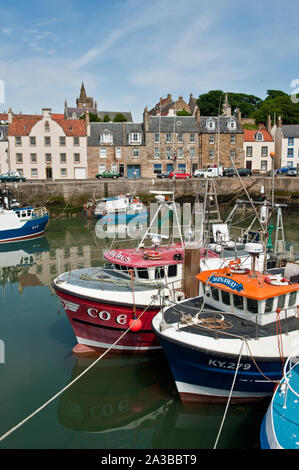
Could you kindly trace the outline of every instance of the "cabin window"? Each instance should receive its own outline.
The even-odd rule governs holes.
[[[115,266],[115,269],[120,270],[121,270],[121,266],[118,264],[113,265]]]
[[[122,271],[127,272],[127,266],[123,265],[120,266]]]
[[[225,291],[222,291],[222,302],[226,305],[230,305],[230,293]]]
[[[27,216],[26,212],[22,212],[22,217],[26,217]]]
[[[285,304],[285,296],[286,298],[285,294],[283,295],[282,295],[278,297],[277,308],[279,308],[283,309]]]
[[[205,284],[203,285],[204,293],[206,296],[210,296],[210,286],[207,284],[206,286]]]
[[[247,298],[247,308],[248,312],[256,314],[258,313],[258,304],[257,300],[253,299]]]
[[[168,277],[173,277],[177,275],[177,266],[175,263],[174,265],[170,265],[168,268]]]
[[[211,294],[213,299],[217,301],[219,301],[219,293],[218,289],[214,288],[216,287],[211,287]]]
[[[296,301],[297,292],[295,290],[294,292],[290,292],[289,297],[289,307],[294,306],[294,305]]]
[[[233,294],[233,301],[234,307],[236,307],[238,309],[243,309],[243,297],[238,295]]]
[[[137,268],[138,277],[141,279],[149,279],[149,277],[148,270],[145,268]]]
[[[160,279],[164,278],[165,274],[164,269],[163,267],[157,267],[155,270],[155,279]]]
[[[269,299],[266,299],[265,306],[265,313],[269,313],[273,311],[273,300],[275,299],[271,298],[267,298]]]
[[[19,218],[20,216],[20,212],[18,210],[16,213]]]

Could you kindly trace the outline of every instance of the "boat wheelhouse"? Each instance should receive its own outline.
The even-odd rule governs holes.
[[[204,271],[196,276],[199,286],[199,296],[184,300],[173,306],[166,307],[152,320],[152,327],[167,357],[182,401],[217,402],[231,400],[231,402],[253,401],[272,395],[274,387],[281,378],[284,358],[288,356],[294,343],[299,341],[299,320],[297,314],[297,306],[299,302],[299,266],[294,263],[288,265],[283,269],[263,274],[254,269],[241,271],[239,263],[233,264],[223,269]]]
[[[0,243],[25,240],[39,236],[43,234],[49,221],[49,213],[45,207],[36,208],[29,206],[27,207],[20,207],[13,209],[6,209],[4,208],[0,209]]]
[[[127,223],[135,218],[147,220],[148,214],[147,209],[139,197],[131,194],[127,194],[125,195],[120,195],[113,197],[104,198],[97,200],[89,201],[83,206],[86,213],[95,217],[106,223],[113,224]]]

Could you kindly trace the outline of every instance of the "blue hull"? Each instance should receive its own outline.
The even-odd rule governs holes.
[[[104,224],[124,224],[128,223],[134,219],[134,221],[139,222],[146,222],[148,217],[148,213],[146,212],[142,212],[144,213],[134,214],[114,214],[104,215],[106,216],[100,215],[96,217]]]
[[[258,367],[267,378],[265,378],[257,368],[254,362],[248,357],[241,359],[240,366],[237,375],[235,374],[238,361],[238,357],[197,349],[192,349],[187,346],[183,346],[178,342],[173,342],[166,339],[161,335],[156,332],[160,343],[167,358],[182,401],[226,401],[230,393],[235,375],[236,375],[231,402],[248,401],[254,401],[273,394],[274,383],[266,379],[277,380],[281,379],[283,366],[281,360],[266,360],[258,362]]]
[[[277,387],[274,393],[270,404],[262,422],[260,432],[260,441],[262,449],[299,449],[299,400],[298,396],[299,390],[299,364],[296,364],[291,373],[289,372],[287,375],[291,388],[285,388],[285,378],[281,381],[282,385]]]
[[[47,214],[46,216],[30,220],[25,223],[22,227],[14,229],[2,230],[0,232],[0,241],[1,243],[5,242],[20,241],[34,237],[40,235],[45,231],[47,224],[49,220],[49,216]]]

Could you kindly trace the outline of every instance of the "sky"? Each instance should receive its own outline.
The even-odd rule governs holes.
[[[224,91],[252,94],[264,99],[268,89],[277,89],[292,93],[299,82],[299,37],[299,2],[270,0],[243,2],[239,0],[75,0],[15,0],[11,2],[0,0],[0,102],[0,112],[12,107],[12,111],[33,114],[40,113],[43,107],[51,108],[54,113],[63,113],[65,98],[70,107],[74,106],[83,80],[87,94],[96,100],[100,111],[131,112],[134,121],[141,122],[145,106],[150,109],[163,97],[170,93],[175,100],[181,95],[188,103],[191,92],[196,99],[201,94],[218,88]]]

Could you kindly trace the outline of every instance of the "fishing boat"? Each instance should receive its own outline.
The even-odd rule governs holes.
[[[298,316],[299,266],[295,263],[288,263],[284,268],[271,270],[271,272],[258,272],[255,267],[258,251],[256,246],[249,244],[245,247],[251,255],[252,262],[251,269],[243,269],[238,261],[220,269],[203,271],[196,276],[194,281],[198,283],[198,296],[165,307],[153,318],[152,328],[167,358],[182,402],[247,402],[259,400],[272,395],[274,387],[281,379],[283,368],[283,362],[299,339],[299,323]]]
[[[166,202],[165,197],[174,194],[171,192],[155,192],[159,206],[141,240],[137,248],[111,249],[104,252],[104,257],[108,265],[78,269],[63,273],[53,280],[52,285],[64,309],[74,331],[78,344],[73,348],[74,353],[84,355],[93,354],[99,350],[110,348],[113,352],[139,353],[150,352],[162,349],[151,327],[152,319],[164,305],[184,299],[186,295],[183,289],[183,272],[184,256],[186,244],[182,236],[177,210],[173,199]],[[219,252],[199,246],[198,269],[202,270],[219,268],[235,258],[237,252],[243,268],[250,265],[250,257],[243,245],[225,248]],[[150,232],[165,203],[172,211],[179,231],[180,243],[173,243],[169,238],[167,244],[161,243],[168,236]],[[264,254],[260,252],[260,257],[257,262],[260,270],[264,265]],[[145,243],[149,237],[151,242],[149,246]]]
[[[30,206],[22,207],[14,209],[6,209],[4,208],[0,209],[0,243],[15,242],[40,236],[45,232],[49,219],[49,214],[46,208],[43,207],[37,208]]]
[[[131,194],[124,195],[120,195],[113,197],[103,198],[99,200],[88,201],[84,206],[84,212],[89,215],[91,214],[95,217],[101,220],[102,223],[111,224],[117,224],[128,223],[134,218],[143,219],[147,220],[148,212],[145,206],[142,202],[139,197]]]
[[[290,355],[285,364],[283,376],[279,384],[275,390],[267,411],[262,422],[260,434],[261,449],[299,449],[299,350],[298,349]]]

